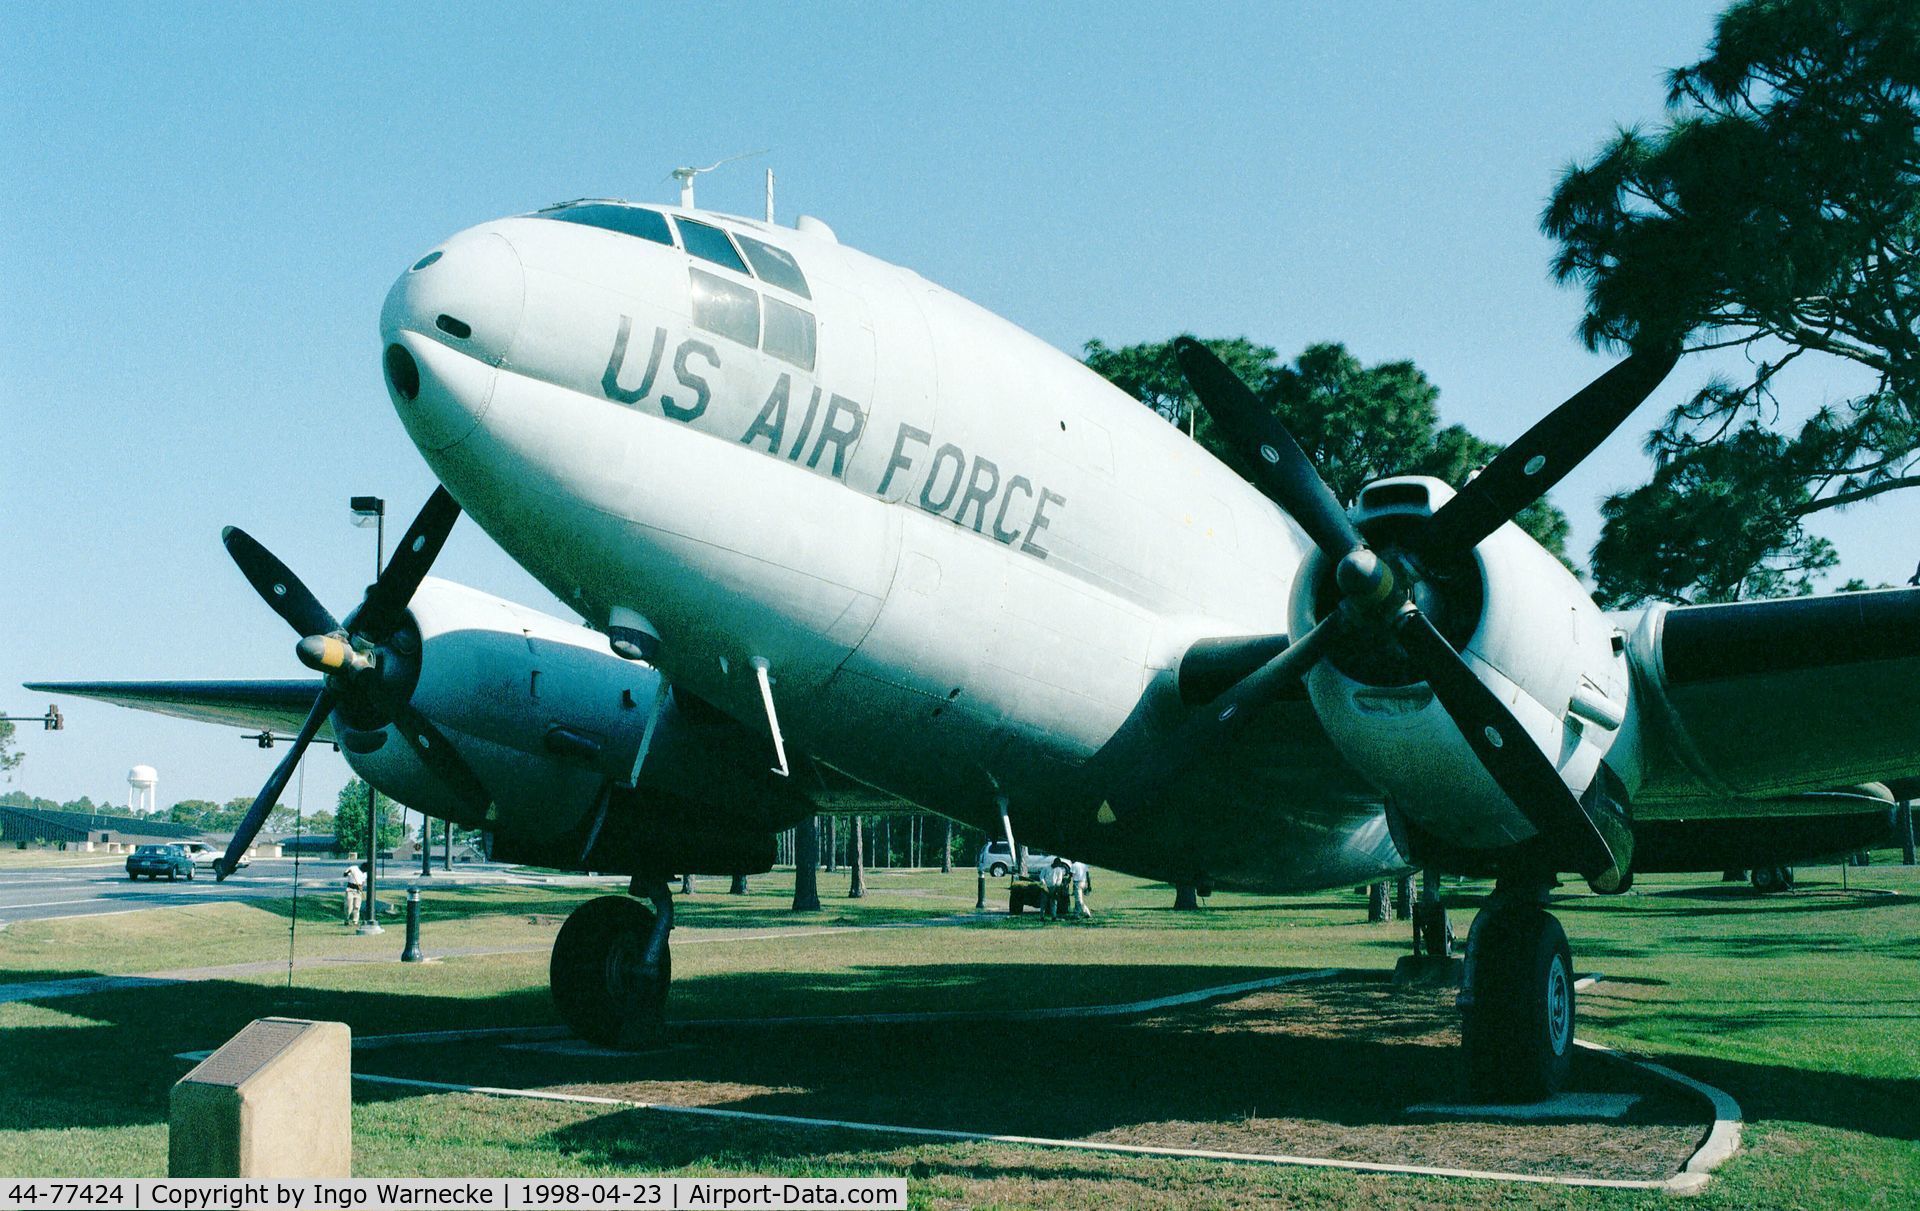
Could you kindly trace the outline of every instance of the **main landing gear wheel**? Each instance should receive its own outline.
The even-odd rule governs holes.
[[[556,939],[550,962],[550,988],[561,1017],[576,1036],[606,1047],[635,1047],[649,1040],[661,1022],[671,978],[670,951],[663,938],[659,942],[659,963],[650,969],[645,958],[661,922],[658,914],[643,904],[623,896],[603,896],[589,901],[570,914]]]
[[[1462,996],[1462,1033],[1470,1087],[1476,1097],[1495,1102],[1534,1102],[1549,1097],[1563,1086],[1571,1069],[1575,1013],[1574,977],[1569,945],[1557,919],[1536,904],[1500,903],[1497,899],[1482,911],[1471,930],[1468,949],[1467,994]]]

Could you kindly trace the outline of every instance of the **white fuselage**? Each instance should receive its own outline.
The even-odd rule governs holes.
[[[438,476],[511,555],[597,627],[638,619],[660,639],[657,663],[670,678],[745,722],[764,719],[753,662],[766,661],[787,743],[887,792],[966,819],[989,820],[1004,795],[1015,820],[1052,837],[1055,791],[1136,712],[1165,711],[1174,660],[1198,637],[1285,631],[1289,585],[1305,549],[1291,522],[1182,433],[1055,348],[916,275],[816,235],[702,214],[700,221],[786,249],[805,274],[804,294],[633,236],[539,216],[503,219],[460,233],[395,285],[382,318],[383,339],[413,357],[421,383],[413,399],[395,387],[395,406]],[[1312,827],[1327,885],[1393,863],[1374,801],[1346,770],[1314,802],[1253,805],[1295,819],[1334,810]],[[811,369],[803,345],[782,337],[780,357],[741,340],[744,294],[752,292],[768,345],[801,314],[816,325]],[[1259,785],[1222,777],[1216,793],[1260,796]]]

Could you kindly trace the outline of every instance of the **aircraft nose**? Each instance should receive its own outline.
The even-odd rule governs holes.
[[[509,354],[524,308],[525,274],[511,242],[496,232],[470,230],[423,256],[393,284],[382,311],[383,367],[391,399],[414,441],[425,449],[440,450],[456,444],[474,429],[489,405],[497,369]]]

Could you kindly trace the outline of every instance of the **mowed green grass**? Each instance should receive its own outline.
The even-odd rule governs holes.
[[[1581,1000],[1581,1036],[1649,1055],[1734,1093],[1748,1114],[1748,1150],[1726,1167],[1702,1201],[1713,1207],[1912,1207],[1920,1196],[1920,877],[1883,863],[1850,871],[1844,893],[1837,868],[1804,869],[1798,894],[1763,899],[1701,878],[1649,877],[1628,897],[1565,896],[1556,905],[1582,968],[1607,977]],[[971,916],[973,873],[876,873],[867,900],[844,900],[845,876],[821,876],[826,912],[789,914],[790,874],[756,878],[749,896],[729,897],[718,879],[681,904],[673,1016],[695,1018],[1108,1002],[1323,966],[1385,970],[1405,948],[1405,927],[1365,925],[1363,899],[1346,891],[1282,898],[1217,895],[1201,913],[1173,913],[1165,886],[1098,873],[1093,923]],[[408,967],[334,961],[399,949],[400,931],[362,940],[329,923],[337,904],[304,897],[297,943],[310,959],[287,989],[285,969],[199,983],[0,1006],[0,1174],[150,1175],[164,1172],[166,1089],[185,1069],[172,1054],[215,1045],[253,1018],[274,1012],[346,1020],[360,1033],[552,1022],[543,945],[564,912],[593,891],[550,887],[430,891],[426,946],[515,950]],[[1664,1196],[1457,1182],[901,1139],[360,1086],[356,1091],[356,1171],[362,1174],[907,1173],[916,1206],[1316,1206],[1664,1206]],[[285,958],[286,904],[266,902],[14,926],[0,935],[0,981]],[[1273,1082],[1340,1088],[1342,1049],[1329,1044],[1323,1064],[1270,1074]],[[991,1031],[955,1032],[951,1046],[981,1047],[981,1080],[992,1080]],[[1463,938],[1481,886],[1447,889]],[[933,1030],[922,1045],[949,1045]]]
[[[78,850],[60,850],[47,847],[31,847],[23,849],[11,844],[0,845],[0,871],[45,869],[94,865],[115,866],[124,863],[124,856],[100,852],[86,852]]]

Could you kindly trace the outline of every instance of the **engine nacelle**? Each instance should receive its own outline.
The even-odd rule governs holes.
[[[364,732],[336,713],[334,725],[350,765],[373,786],[408,807],[492,833],[496,853],[509,859],[612,871],[726,873],[771,851],[771,835],[811,813],[812,805],[770,770],[771,742],[699,700],[667,687],[657,669],[615,656],[600,633],[452,582],[427,579],[410,602],[410,627],[394,646],[415,651],[408,702],[438,727],[487,788],[492,804],[478,816],[424,763],[393,725]]]
[[[1414,590],[1417,603],[1550,758],[1577,797],[1593,786],[1626,714],[1630,680],[1622,643],[1614,628],[1567,569],[1516,525],[1506,523],[1478,545],[1471,564],[1444,585],[1421,584]],[[1343,657],[1338,649],[1307,675],[1308,692],[1331,739],[1350,762],[1390,796],[1394,811],[1453,850],[1497,851],[1533,838],[1535,829],[1491,779],[1429,687],[1398,660],[1379,656]],[[1367,486],[1352,516],[1373,547],[1383,549],[1454,495],[1447,484],[1427,477],[1398,477]],[[1290,610],[1292,634],[1302,634],[1332,607],[1331,570],[1324,556],[1316,553],[1297,578]]]

